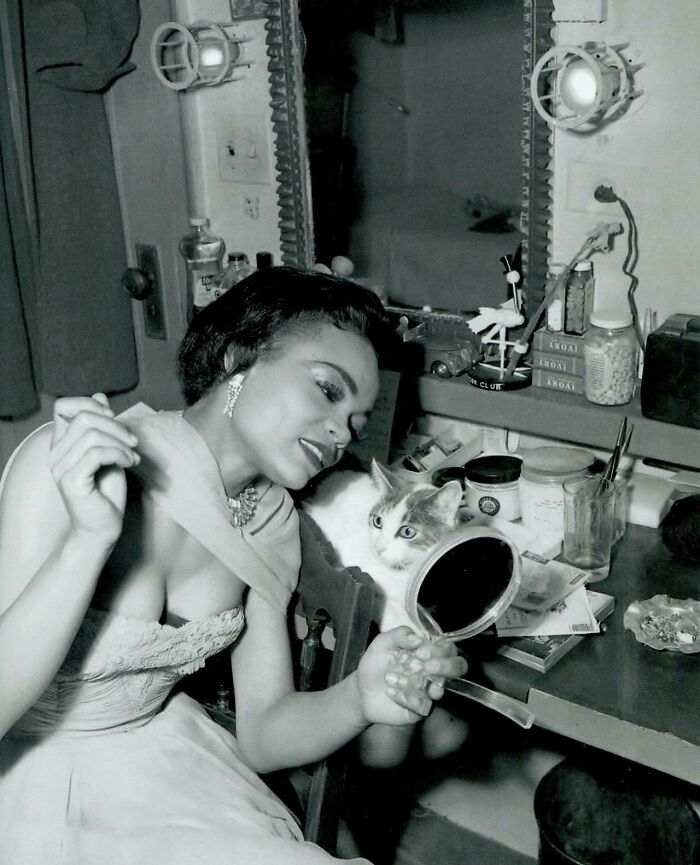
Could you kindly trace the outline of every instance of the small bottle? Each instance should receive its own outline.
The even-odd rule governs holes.
[[[587,260],[576,264],[566,284],[564,311],[563,332],[572,335],[581,335],[585,333],[588,327],[594,299],[594,285],[593,266],[591,261]]]
[[[562,281],[557,287],[556,290],[548,304],[546,315],[546,325],[548,331],[555,332],[563,332],[564,316],[565,287]],[[553,290],[556,283],[564,269],[564,265],[557,263],[552,263],[549,268],[549,273],[545,288],[545,294],[549,294],[550,290]]]
[[[257,270],[262,270],[273,267],[273,255],[269,252],[261,251],[256,254],[256,264]]]
[[[214,299],[222,295],[243,279],[255,271],[255,268],[250,265],[247,255],[242,251],[229,253],[227,261],[227,265],[225,269],[219,276],[218,284],[214,288]]]
[[[627,310],[605,309],[591,314],[590,326],[584,341],[584,393],[586,398],[593,403],[604,405],[619,405],[627,403],[631,400],[634,393],[637,378],[638,358],[638,345],[631,314]]]
[[[192,230],[183,237],[179,244],[179,250],[185,259],[187,268],[188,321],[202,309],[212,301],[212,284],[216,276],[220,271],[225,245],[223,239],[210,231],[208,218],[201,217],[192,217],[189,221]]]

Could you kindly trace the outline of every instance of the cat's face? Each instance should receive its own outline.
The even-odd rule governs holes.
[[[371,470],[372,481],[381,494],[369,512],[369,530],[371,546],[376,555],[391,568],[403,569],[419,562],[430,548],[456,527],[462,489],[458,481],[451,481],[439,488],[408,481],[392,472],[373,459]]]

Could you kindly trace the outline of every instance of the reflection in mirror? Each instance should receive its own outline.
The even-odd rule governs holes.
[[[328,264],[334,255],[347,253],[356,264],[356,274],[384,284],[393,303],[467,310],[502,302],[508,298],[500,257],[518,251],[522,187],[522,131],[523,0],[407,0],[403,3],[336,4],[305,0],[300,9],[308,46],[304,67],[317,259]]]
[[[479,630],[489,627],[512,599],[515,563],[513,549],[505,540],[491,536],[469,538],[447,550],[431,565],[422,580],[417,596],[418,611],[427,630],[435,633],[434,622],[442,633],[464,632],[464,636],[471,636]]]

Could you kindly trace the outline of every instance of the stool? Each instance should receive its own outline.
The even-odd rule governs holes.
[[[603,761],[565,759],[542,778],[535,791],[534,808],[539,830],[539,865],[700,865],[700,819],[687,800],[663,790],[666,785],[664,776],[625,761],[606,756]]]

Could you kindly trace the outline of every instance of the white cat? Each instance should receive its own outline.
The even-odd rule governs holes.
[[[430,550],[444,537],[458,527],[462,487],[456,480],[439,487],[406,479],[373,460],[369,472],[338,469],[320,480],[312,495],[301,500],[301,506],[313,519],[333,546],[341,565],[358,567],[370,575],[379,587],[383,601],[377,619],[382,631],[404,624],[415,627],[406,610],[406,593],[413,575]]]

